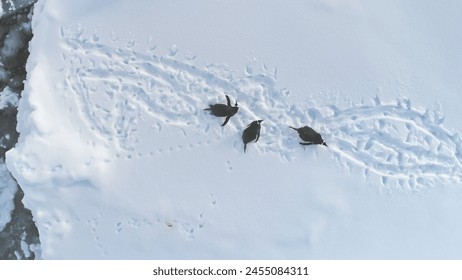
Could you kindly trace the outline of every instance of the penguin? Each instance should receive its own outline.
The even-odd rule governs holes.
[[[221,126],[225,126],[228,122],[231,117],[235,115],[238,111],[238,107],[237,100],[234,106],[231,105],[230,99],[228,95],[225,95],[227,100],[227,104],[217,104],[209,105],[209,108],[203,109],[205,110],[209,110],[212,115],[220,117],[226,117],[225,121],[224,122]]]
[[[323,145],[328,147],[328,146],[319,133],[312,129],[311,127],[305,126],[299,128],[295,128],[291,126],[288,126],[291,128],[295,130],[299,133],[300,138],[307,142],[298,142],[302,145],[311,145],[316,144]]]
[[[242,137],[242,138],[244,145],[244,152],[246,152],[246,144],[254,140],[257,142],[260,136],[261,124],[261,122],[264,120],[257,120],[252,122],[251,122],[243,132]]]

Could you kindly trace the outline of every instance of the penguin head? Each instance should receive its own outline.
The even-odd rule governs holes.
[[[234,106],[234,107],[238,107],[237,99]]]
[[[257,123],[259,124],[264,120],[258,120]]]
[[[238,112],[239,108],[236,100],[235,106],[230,108],[231,112],[230,111],[231,115],[234,115]]]

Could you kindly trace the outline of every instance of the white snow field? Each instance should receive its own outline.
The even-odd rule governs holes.
[[[449,259],[462,257],[462,144],[459,106],[462,100],[462,34],[460,30],[462,1],[371,1],[367,0],[239,1],[107,1],[38,0],[35,9],[26,87],[19,104],[19,144],[7,154],[7,166],[25,191],[24,203],[33,213],[40,234],[41,246],[39,256],[44,259]],[[222,128],[224,118],[212,116],[203,109],[214,103],[225,103],[225,93],[240,105],[238,113]],[[297,133],[288,127],[309,125],[320,133],[329,146],[300,146]],[[252,120],[263,119],[260,139],[243,150],[242,131]]]

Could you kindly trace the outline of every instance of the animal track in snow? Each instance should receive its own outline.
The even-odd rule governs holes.
[[[341,163],[358,166],[362,168],[366,176],[374,175],[379,176],[383,185],[393,185],[401,187],[414,189],[426,186],[430,186],[437,182],[462,182],[462,141],[459,135],[451,133],[442,127],[443,115],[437,111],[430,109],[423,111],[412,108],[409,99],[400,99],[395,103],[385,104],[379,101],[372,105],[359,105],[351,108],[341,109],[330,105],[322,116],[314,110],[310,113],[318,125],[325,128],[325,132],[329,137],[331,149]]]
[[[207,214],[213,210],[217,203],[216,199],[214,195],[215,194],[211,194],[207,197],[209,197],[210,201],[207,207],[201,211],[197,214],[192,215],[188,220],[171,218],[167,219],[163,218],[158,218],[156,223],[163,225],[167,228],[177,231],[185,236],[189,240],[194,239],[206,225],[208,221]]]
[[[383,103],[377,98],[369,104],[353,104],[346,108],[340,108],[330,104],[316,104],[316,97],[310,106],[303,104],[291,104],[289,90],[275,88],[276,70],[263,67],[258,71],[249,66],[243,74],[239,76],[225,66],[210,64],[201,69],[193,65],[190,53],[183,62],[176,59],[178,51],[175,47],[167,56],[157,56],[152,53],[155,48],[144,53],[134,51],[131,47],[117,48],[102,44],[100,40],[83,40],[80,33],[63,31],[62,38],[68,52],[61,54],[66,65],[67,77],[64,85],[71,90],[84,120],[97,136],[112,141],[121,149],[139,154],[138,145],[143,138],[139,128],[148,123],[154,132],[161,134],[165,126],[182,128],[184,138],[188,137],[191,130],[203,134],[207,141],[190,138],[189,142],[168,147],[158,147],[149,152],[151,156],[157,153],[176,152],[223,140],[227,137],[236,137],[231,148],[242,153],[242,144],[238,136],[247,124],[256,119],[264,119],[260,140],[250,152],[277,153],[283,161],[291,161],[295,157],[303,155],[297,136],[289,130],[288,125],[310,125],[322,134],[330,148],[310,147],[304,150],[315,149],[332,153],[339,163],[349,169],[359,168],[367,178],[378,177],[383,185],[414,189],[440,182],[462,182],[462,141],[459,135],[451,133],[442,126],[442,114],[432,109],[420,110],[412,107],[410,100],[402,98],[393,103]],[[240,103],[239,113],[227,124],[225,131],[219,126],[223,120],[211,116],[202,110],[212,103],[222,101],[225,93]]]
[[[165,126],[187,127],[196,131],[211,134],[210,139],[221,139],[223,136],[222,129],[218,126],[214,128],[213,123],[223,121],[211,117],[203,110],[210,103],[218,102],[226,93],[239,100],[247,101],[251,106],[240,110],[241,119],[231,121],[226,129],[235,130],[247,125],[248,120],[258,117],[251,112],[259,109],[263,112],[265,108],[260,108],[270,96],[278,93],[274,88],[274,79],[269,75],[249,75],[245,77],[235,77],[227,67],[213,64],[200,69],[189,63],[177,61],[173,58],[137,53],[131,50],[116,48],[85,40],[65,36],[66,32],[62,31],[67,52],[61,55],[66,64],[67,77],[64,86],[73,92],[83,118],[87,124],[98,136],[114,142],[121,148],[128,151],[135,150],[140,140],[138,122],[154,123],[151,129],[160,133]],[[285,106],[280,106],[281,114]],[[183,134],[187,135],[187,131],[183,129]]]
[[[87,226],[89,227],[94,239],[95,244],[102,254],[103,255],[107,255],[107,252],[103,245],[102,240],[99,234],[98,233],[98,228],[100,223],[104,218],[104,217],[103,213],[99,212],[96,216],[94,216],[86,221]]]

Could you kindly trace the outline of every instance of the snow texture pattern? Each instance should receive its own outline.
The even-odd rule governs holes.
[[[257,119],[265,119],[262,128],[262,141],[252,147],[262,153],[278,153],[282,161],[290,161],[295,157],[303,155],[305,149],[328,149],[339,164],[348,170],[359,170],[367,179],[378,178],[383,185],[391,188],[416,189],[444,182],[462,183],[462,142],[459,134],[451,132],[443,126],[444,115],[437,109],[421,109],[413,107],[409,98],[403,97],[391,102],[382,101],[379,97],[343,108],[330,104],[318,104],[314,101],[291,104],[289,90],[276,88],[277,71],[263,66],[258,71],[249,66],[244,75],[237,75],[225,66],[212,64],[200,69],[194,65],[195,57],[187,56],[182,60],[176,58],[178,51],[175,47],[165,56],[154,55],[155,45],[144,54],[133,50],[134,42],[128,42],[126,48],[117,48],[99,43],[99,38],[95,34],[90,40],[82,38],[82,30],[62,28],[61,33],[66,50],[62,57],[66,65],[67,77],[64,87],[69,87],[74,94],[72,102],[79,103],[82,118],[98,137],[113,143],[122,151],[135,152],[143,133],[137,129],[137,122],[151,122],[153,128],[160,132],[164,126],[188,127],[210,136],[210,141],[219,141],[226,137],[220,127],[221,118],[214,118],[202,110],[209,104],[218,103],[226,93],[239,102],[240,109],[226,127],[235,133],[234,149],[242,152],[242,144],[238,136],[248,123]],[[330,148],[310,146],[305,148],[299,145],[298,136],[289,127],[308,125],[321,133]]]

